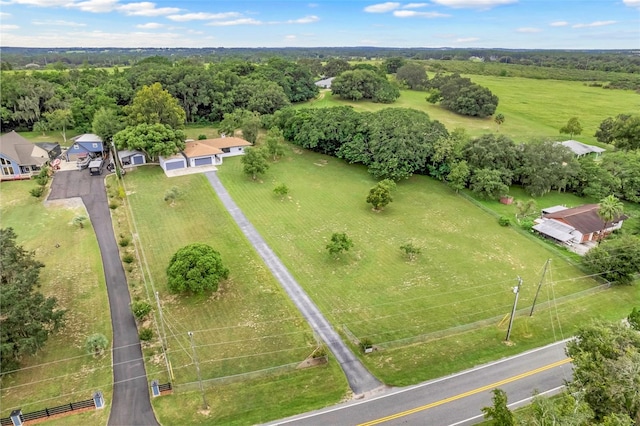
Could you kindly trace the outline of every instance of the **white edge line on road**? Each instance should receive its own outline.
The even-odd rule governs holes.
[[[523,405],[530,402],[534,397],[532,396],[506,405],[510,408],[518,406]],[[456,426],[478,419],[485,416],[482,414],[448,425],[449,426]],[[536,396],[541,395],[545,395],[550,393],[554,393],[566,387],[563,385],[537,394]]]
[[[434,384],[453,378],[470,373],[518,358],[565,343],[573,339],[573,337],[556,342],[508,357],[466,370],[426,382],[400,389],[369,399],[365,399],[355,402],[348,402],[340,406],[288,419],[267,423],[273,425],[281,425],[318,416],[321,415],[364,404],[410,391]]]

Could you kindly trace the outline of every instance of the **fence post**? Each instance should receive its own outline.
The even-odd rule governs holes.
[[[103,395],[101,391],[98,391],[94,392],[93,397],[94,405],[96,409],[102,409],[105,407],[105,403]]]
[[[11,412],[10,417],[12,422],[14,426],[21,426],[23,425],[21,409],[16,409]]]
[[[159,384],[158,380],[154,379],[151,384],[152,394],[153,397],[157,397],[160,396]]]

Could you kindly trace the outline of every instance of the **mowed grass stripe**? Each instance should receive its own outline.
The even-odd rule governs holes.
[[[511,291],[519,274],[526,283],[521,294],[521,303],[524,307],[532,302],[545,259],[555,257],[542,247],[511,230],[498,225],[496,219],[454,193],[439,182],[420,176],[401,182],[394,194],[395,201],[381,213],[373,213],[365,202],[368,189],[375,183],[361,166],[348,165],[340,160],[292,148],[285,158],[274,164],[262,181],[252,182],[243,175],[239,159],[228,159],[218,173],[240,206],[324,312],[336,325],[345,324],[358,336],[375,335],[383,341],[401,339],[465,324],[507,313],[514,297]],[[559,266],[554,287],[558,297],[594,287],[595,283],[556,256],[553,264]],[[326,253],[325,246],[332,232],[347,232],[356,245],[351,251],[335,259]],[[411,240],[423,249],[423,254],[413,263],[403,258],[398,246]],[[277,183],[285,183],[290,189],[290,196],[283,202],[271,192]]]

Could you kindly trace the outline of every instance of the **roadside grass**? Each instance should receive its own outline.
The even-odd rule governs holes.
[[[0,183],[0,213],[3,228],[12,227],[17,235],[17,242],[29,250],[34,250],[37,259],[44,263],[40,276],[41,292],[47,296],[56,296],[59,306],[67,310],[65,327],[59,332],[51,336],[45,346],[36,355],[25,358],[19,371],[2,377],[0,395],[2,402],[0,417],[7,417],[13,409],[20,408],[25,413],[76,401],[90,399],[96,390],[102,390],[109,407],[112,393],[111,350],[99,359],[85,353],[84,342],[90,334],[99,333],[105,335],[111,343],[112,335],[108,300],[99,249],[90,222],[86,222],[84,230],[72,225],[73,218],[79,214],[86,215],[85,209],[58,207],[45,207],[42,200],[31,196],[28,191],[37,184],[33,181],[16,181]],[[87,424],[87,419],[96,424],[106,423],[110,411],[106,409],[65,417],[64,424]]]
[[[36,132],[32,131],[28,132],[20,132],[21,136],[33,142],[40,142],[59,143],[61,147],[69,147],[73,143],[71,139],[72,138],[81,134],[83,134],[72,129],[68,129],[66,133],[66,138],[67,140],[65,144],[63,137],[60,132],[55,131],[41,132]]]
[[[227,158],[217,173],[240,207],[337,329],[345,327],[359,339],[368,338],[376,345],[392,348],[363,359],[379,378],[390,384],[414,383],[442,373],[457,371],[476,362],[549,342],[552,338],[542,325],[533,320],[528,331],[514,332],[515,349],[505,348],[500,339],[487,339],[487,325],[508,315],[513,303],[512,289],[519,275],[524,281],[518,307],[531,306],[545,261],[552,258],[552,278],[546,277],[562,307],[575,294],[595,288],[598,284],[556,253],[509,228],[499,226],[495,217],[456,194],[443,184],[423,176],[415,176],[399,184],[393,195],[395,200],[382,213],[374,213],[365,201],[369,188],[376,183],[361,165],[348,165],[341,160],[288,146],[287,156],[272,165],[261,181],[253,182],[243,174],[239,158]],[[598,304],[602,315],[631,310],[633,290],[616,288],[604,293],[617,300],[614,307],[607,303]],[[332,232],[345,232],[354,240],[355,248],[336,259],[327,253],[325,246]],[[404,258],[399,247],[408,241],[422,248],[422,253],[414,263]],[[279,182],[289,186],[289,195],[284,201],[272,193]],[[431,353],[427,347],[441,350],[432,355],[439,367],[417,361]],[[576,314],[574,305],[561,320],[572,324]],[[429,336],[448,336],[421,344],[413,343],[433,339]],[[471,327],[472,331],[461,333],[465,327]],[[622,296],[627,303],[618,303]]]
[[[198,416],[197,407],[189,402],[200,397],[197,387],[197,377],[188,335],[191,330],[209,403],[214,408],[205,416],[207,421],[218,422],[234,419],[240,423],[251,423],[253,419],[268,420],[337,403],[347,392],[347,384],[340,371],[331,365],[296,371],[295,366],[310,356],[318,345],[313,333],[221,204],[204,175],[195,175],[167,178],[159,167],[143,167],[128,173],[125,179],[127,198],[134,212],[135,224],[131,232],[139,237],[143,251],[138,255],[145,260],[150,272],[146,277],[146,290],[136,285],[139,298],[148,298],[155,308],[155,300],[147,295],[157,290],[161,299],[167,337],[168,354],[174,379],[168,378],[158,343],[144,343],[143,348],[149,377],[172,382],[176,391],[170,398],[171,402],[163,402],[164,398],[154,399],[161,423],[172,424],[191,416]],[[230,276],[215,294],[193,295],[177,295],[168,292],[165,270],[172,256],[180,247],[197,242],[207,243],[220,252],[224,263],[230,270]],[[247,403],[253,399],[266,401],[275,398],[282,402],[281,406],[247,408]],[[183,194],[173,206],[164,201],[164,193],[174,185]],[[261,371],[256,379],[245,378],[238,384],[226,384],[225,377]],[[282,373],[279,366],[290,365],[294,372]],[[282,376],[290,386],[281,386]],[[185,410],[185,405],[194,406],[194,411]],[[255,396],[247,397],[255,385]]]
[[[590,144],[600,145],[594,137],[595,132],[603,120],[621,113],[631,113],[640,109],[640,96],[633,91],[613,90],[606,90],[599,87],[591,87],[577,81],[541,80],[516,77],[505,77],[474,75],[465,75],[474,82],[489,89],[500,98],[497,113],[502,113],[505,117],[504,123],[499,126],[494,122],[492,117],[482,119],[463,116],[451,112],[437,105],[432,105],[426,101],[427,92],[402,90],[400,98],[392,104],[382,104],[365,101],[346,101],[332,94],[330,90],[324,91],[315,99],[295,106],[300,107],[328,107],[342,105],[349,105],[360,111],[376,111],[384,108],[397,107],[411,108],[425,112],[433,119],[442,122],[450,131],[458,127],[464,128],[470,136],[479,136],[486,133],[499,133],[508,136],[517,142],[543,138],[558,140],[570,139],[569,135],[560,135],[559,130],[572,117],[578,117],[584,129],[581,135],[574,135],[574,139]]]

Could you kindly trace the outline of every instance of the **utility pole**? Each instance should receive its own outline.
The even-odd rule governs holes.
[[[200,390],[202,394],[203,402],[203,409],[208,409],[209,407],[206,400],[205,393],[203,387],[200,370],[197,356],[194,344],[193,337],[193,332],[189,331],[188,333],[192,350],[194,362],[196,367]]]
[[[534,299],[530,313],[530,316],[532,316],[534,311],[535,306],[539,293],[539,292],[544,281],[547,269],[552,259],[548,259],[545,264],[544,267],[543,271]]]
[[[505,341],[509,341],[513,322],[517,307],[517,303],[519,295],[520,286],[522,285],[522,280],[519,275],[518,278],[518,282],[517,286],[513,288],[513,292],[515,293],[515,298],[510,320]]]
[[[162,344],[164,357],[168,375],[172,380],[172,375],[166,351],[168,346],[167,345],[167,341],[165,328],[162,308],[160,303],[158,290],[155,293],[155,297],[158,309],[160,322],[162,331]]]

